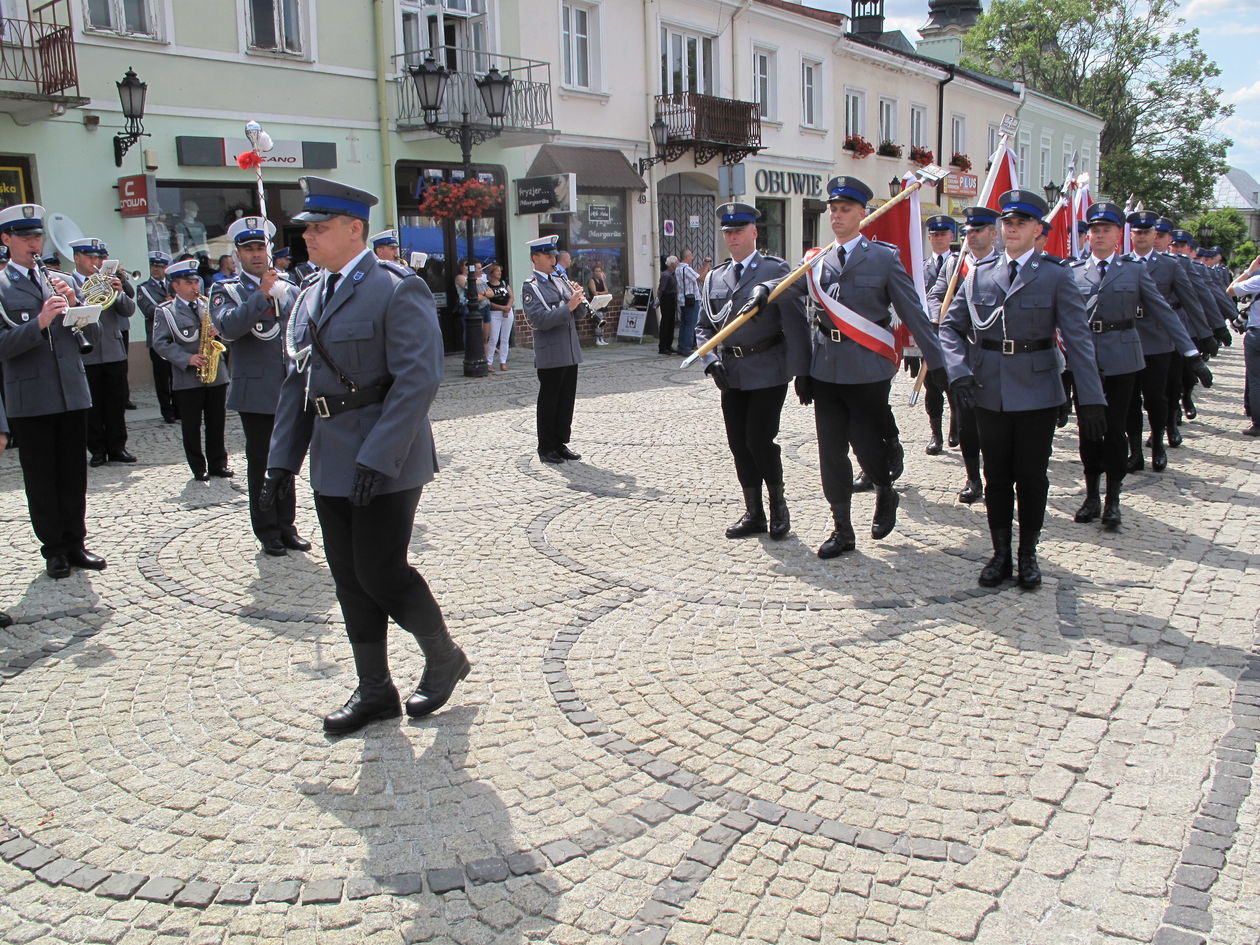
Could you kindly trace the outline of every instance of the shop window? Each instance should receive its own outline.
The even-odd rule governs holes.
[[[125,35],[156,36],[155,20],[151,6],[152,0],[87,0],[87,26],[90,30],[110,32]]]
[[[303,54],[302,25],[300,13],[301,0],[248,0],[250,32],[250,48],[255,49],[299,55]]]
[[[802,258],[812,249],[821,247],[819,240],[819,221],[827,206],[823,201],[805,200],[802,204]]]
[[[164,252],[176,258],[185,253],[215,259],[233,250],[226,236],[227,227],[239,217],[258,213],[257,189],[251,184],[191,184],[158,182],[158,212],[146,217],[147,250]],[[276,246],[291,245],[288,236],[300,234],[302,227],[291,222],[290,215],[301,208],[301,192],[297,184],[273,184],[266,187],[267,202],[271,220],[277,227]]]
[[[786,201],[779,199],[769,199],[757,198],[755,204],[762,217],[757,221],[758,233],[758,249],[764,254],[785,257]]]
[[[568,247],[573,257],[570,278],[585,286],[596,263],[602,265],[608,290],[618,299],[626,283],[626,200],[624,191],[594,192],[580,188],[577,195],[577,212],[568,216]]]

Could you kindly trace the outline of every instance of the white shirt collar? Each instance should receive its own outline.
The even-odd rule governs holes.
[[[1104,259],[1100,259],[1092,254],[1091,254],[1090,258],[1096,268],[1099,263],[1106,263],[1109,268],[1116,259],[1116,253],[1113,250],[1113,253]]]
[[[846,258],[851,255],[863,238],[860,233],[839,247],[844,249],[846,254]]]
[[[1017,258],[1010,257],[1009,252],[1004,253],[1007,263],[1008,268],[1010,261],[1016,261],[1021,271],[1031,258],[1037,252],[1034,246]]]
[[[368,246],[363,251],[352,259],[348,264],[341,268],[338,272],[341,277],[338,287],[345,281],[347,276],[353,271],[364,257],[372,254],[372,249]],[[326,275],[325,281],[329,278]]]
[[[757,251],[755,250],[742,259],[733,261],[733,265],[741,265],[745,271],[748,267],[749,261],[755,256]]]

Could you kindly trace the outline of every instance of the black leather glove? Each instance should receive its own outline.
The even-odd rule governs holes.
[[[795,392],[799,400],[802,405],[810,405],[813,401],[812,377],[805,375],[795,377],[794,386]]]
[[[721,391],[725,391],[729,389],[729,381],[723,364],[719,361],[714,361],[704,372],[712,378],[717,388]]]
[[[261,510],[270,511],[275,505],[278,499],[287,497],[292,494],[294,477],[292,472],[279,468],[267,468],[259,493],[258,503]]]
[[[367,506],[375,496],[385,478],[380,472],[357,463],[355,476],[349,498],[352,505],[359,506]]]
[[[905,356],[903,359],[903,367],[906,373],[912,377],[917,377],[919,371],[921,366],[921,359],[916,356]]]
[[[759,312],[765,309],[769,298],[769,289],[763,284],[757,284],[754,289],[751,296],[740,308],[736,314],[737,318],[746,314],[753,311],[753,317]]]
[[[1211,388],[1213,383],[1213,375],[1201,356],[1195,356],[1186,358],[1186,362],[1204,388]]]
[[[1106,413],[1104,405],[1096,404],[1077,404],[1078,425],[1081,436],[1086,440],[1097,441],[1104,439],[1107,431]]]
[[[1214,331],[1214,337],[1222,346],[1232,346],[1232,339],[1228,329],[1224,325],[1217,327]]]
[[[975,409],[978,388],[973,375],[966,375],[955,380],[948,386],[954,397],[954,402],[960,409]]]
[[[1220,348],[1219,344],[1213,336],[1207,336],[1195,340],[1196,344],[1203,356],[1208,357],[1213,357],[1218,353]]]
[[[928,370],[928,379],[939,389],[943,391],[949,388],[948,376],[945,368],[942,367]]]

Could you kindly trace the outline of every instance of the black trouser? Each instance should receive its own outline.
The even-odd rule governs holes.
[[[1099,476],[1105,473],[1109,483],[1119,484],[1125,476],[1128,453],[1127,424],[1129,405],[1138,376],[1138,372],[1103,376],[1102,383],[1106,399],[1105,414],[1107,428],[1105,437],[1102,441],[1079,438],[1079,452],[1086,476]],[[1080,415],[1080,406],[1078,401],[1076,414]]]
[[[759,489],[762,482],[776,486],[784,482],[780,447],[775,441],[779,432],[781,412],[786,395],[787,384],[770,387],[748,390],[729,389],[721,393],[721,404],[728,445],[733,456],[738,479],[743,489]]]
[[[981,447],[974,409],[963,409],[955,407],[953,416],[957,416],[957,428],[961,453],[967,466],[969,476],[975,471],[979,471],[979,459],[981,452]]]
[[[1178,426],[1181,416],[1183,388],[1184,357],[1179,353],[1173,352],[1170,357],[1167,384],[1167,405],[1168,409],[1167,424],[1171,427]]]
[[[1142,453],[1142,448],[1143,406],[1149,421],[1153,442],[1160,442],[1164,436],[1168,421],[1168,373],[1173,353],[1145,354],[1145,366],[1138,374],[1128,408],[1127,431],[1130,453]]]
[[[1191,367],[1188,359],[1180,357],[1182,389],[1182,399],[1190,398],[1193,389],[1198,382],[1198,378]],[[1202,351],[1211,346],[1213,340],[1210,336],[1205,338],[1194,338],[1198,350]]]
[[[66,554],[83,548],[86,531],[85,519],[87,478],[85,409],[33,417],[8,417],[9,425],[19,442],[18,452],[33,531],[41,543],[41,552],[45,558]]]
[[[977,407],[974,412],[981,445],[985,485],[985,504],[990,530],[1011,529],[1014,516],[1015,494],[1019,500],[1020,546],[1026,550],[1033,550],[1044,521],[1049,484],[1047,470],[1059,407],[1022,411],[1001,412]]]
[[[670,295],[669,297],[658,299],[659,312],[658,351],[662,353],[668,353],[673,346],[676,314],[676,296]]]
[[[947,400],[950,406],[952,420],[956,423],[954,416],[955,407],[952,395],[947,388],[941,386],[934,381],[929,373],[924,385],[925,395],[925,409],[930,417],[939,418],[943,417],[944,407]],[[920,369],[927,370],[925,363]]]
[[[244,430],[250,515],[253,532],[260,541],[294,534],[294,524],[296,503],[293,490],[285,490],[268,512],[258,508],[258,498],[265,475],[275,415],[263,413],[240,412],[239,416]]]
[[[93,454],[117,454],[126,450],[127,432],[125,420],[125,407],[128,397],[127,374],[127,361],[117,361],[108,363],[86,365],[85,370],[91,396],[92,404],[87,413],[87,450]]]
[[[888,403],[891,380],[860,384],[837,384],[813,379],[815,418],[823,492],[833,510],[848,510],[851,498],[853,475],[849,452],[850,445],[868,477],[877,488],[891,486],[887,453],[888,419],[892,415]]]
[[[128,329],[121,332],[125,356],[122,362],[123,366],[123,383],[126,394],[124,404],[131,402],[129,382],[129,363],[130,341],[130,333]]]
[[[161,412],[164,418],[174,417],[175,409],[171,387],[171,364],[149,347],[148,352],[152,367],[155,388]]]
[[[227,466],[227,453],[224,439],[225,435],[226,401],[227,385],[222,384],[214,386],[200,385],[194,388],[173,391],[173,398],[180,415],[183,446],[187,461],[194,474],[204,474],[207,469],[207,455],[211,468],[218,469]],[[204,421],[205,431],[205,454],[201,448],[201,428]]]
[[[538,452],[543,453],[556,450],[570,441],[577,386],[578,365],[537,369],[539,384],[537,407]]]
[[[408,550],[421,488],[375,496],[366,506],[354,507],[347,498],[315,495],[315,506],[322,532],[325,554],[334,581],[349,640],[356,642],[379,642],[386,639],[389,618],[416,637],[429,636],[446,628],[441,611],[425,580],[408,562]]]

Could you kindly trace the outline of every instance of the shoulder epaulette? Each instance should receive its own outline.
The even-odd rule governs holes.
[[[780,257],[776,256],[772,254],[762,254],[762,258],[766,260],[777,262],[783,262],[787,261]]]
[[[1069,261],[1068,260],[1068,265],[1073,268],[1082,267],[1086,264],[1087,260],[1077,258]]]
[[[389,260],[378,258],[377,262],[382,267],[392,272],[402,278],[413,275],[415,275],[414,271],[406,267],[399,263]]]
[[[901,247],[896,244],[878,239],[870,239],[869,242],[876,245],[882,246],[895,251],[899,253]]]
[[[999,258],[997,255],[990,255],[976,262],[972,265],[977,269],[981,267],[996,264]]]

